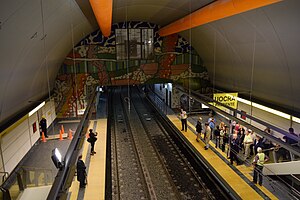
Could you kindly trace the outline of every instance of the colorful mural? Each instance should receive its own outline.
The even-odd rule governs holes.
[[[85,108],[84,101],[89,85],[95,84],[105,86],[113,85],[144,84],[174,82],[197,89],[206,88],[209,83],[207,71],[200,57],[184,38],[177,34],[175,34],[165,37],[160,37],[158,33],[159,26],[151,23],[143,22],[123,22],[112,25],[112,34],[108,37],[104,37],[99,30],[92,33],[87,36],[79,42],[66,58],[62,65],[56,80],[55,95],[57,110],[62,111],[57,116],[64,117],[77,116],[77,110]],[[116,45],[116,29],[153,29],[153,53],[146,59],[137,59],[117,60]]]

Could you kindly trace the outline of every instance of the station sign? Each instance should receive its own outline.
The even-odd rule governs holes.
[[[222,104],[226,105],[232,108],[237,109],[237,101],[238,93],[214,93],[213,95],[213,99],[218,102]],[[214,106],[219,108],[223,110],[224,110],[224,107],[217,103],[214,103]]]

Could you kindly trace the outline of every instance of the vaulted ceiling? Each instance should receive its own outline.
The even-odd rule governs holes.
[[[300,25],[300,0],[285,0],[284,1],[219,20],[184,31],[179,33],[189,40],[202,58],[210,74],[210,78],[216,87],[251,95],[256,98],[300,113],[300,87],[297,80],[300,73]],[[55,84],[55,79],[61,64],[68,53],[76,43],[85,36],[98,28],[91,8],[87,0],[29,0],[11,0],[0,2],[0,107],[0,125],[13,116],[49,94]],[[147,21],[163,26],[181,18],[198,9],[214,1],[211,0],[113,0],[113,23],[125,21]]]

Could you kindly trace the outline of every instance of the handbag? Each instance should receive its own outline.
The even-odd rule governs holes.
[[[88,137],[87,142],[91,143],[91,138],[89,138]]]

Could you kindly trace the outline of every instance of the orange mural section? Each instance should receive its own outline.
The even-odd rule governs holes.
[[[188,70],[189,66],[189,64],[181,64],[179,65],[172,65],[171,67],[172,75],[177,76],[175,75],[179,75],[185,71]]]
[[[84,89],[87,78],[87,74],[79,74],[74,77],[72,77],[72,82],[71,87],[68,91],[66,95],[66,100],[62,107],[61,111],[58,115],[58,117],[74,117],[74,112],[76,117],[77,115],[77,110],[80,109],[84,109],[85,107],[84,102],[84,98],[80,98],[83,96],[84,96]]]
[[[159,77],[161,78],[165,78],[169,79],[171,75],[172,71],[171,70],[171,66],[174,61],[176,57],[172,52],[175,52],[175,48],[177,43],[178,35],[179,34],[174,34],[167,37],[166,36],[163,40],[163,47],[162,45],[163,52],[170,52],[162,57],[159,62],[160,62],[160,66]]]
[[[144,75],[148,75],[153,76],[156,72],[157,74],[158,68],[158,63],[148,63],[143,65],[142,64],[141,69],[146,74]]]
[[[180,19],[160,29],[158,33],[162,36],[165,36],[180,32],[189,29],[211,22],[224,18],[238,14],[265,6],[282,1],[283,0],[218,0],[213,3],[206,6]]]

